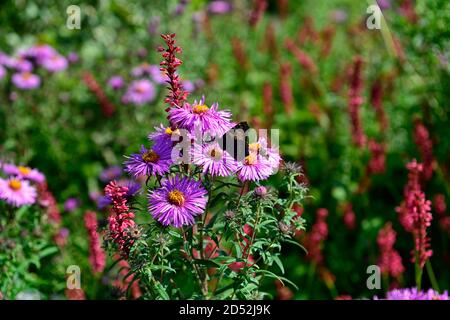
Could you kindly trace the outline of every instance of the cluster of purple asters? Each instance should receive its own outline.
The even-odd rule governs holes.
[[[40,76],[36,74],[37,68],[41,67],[51,73],[55,73],[65,70],[68,66],[69,62],[68,59],[59,53],[52,47],[48,45],[36,45],[27,49],[18,51],[17,55],[10,56],[0,51],[0,80],[7,76],[6,68],[12,71],[11,81],[17,89],[26,90],[34,89],[40,86],[41,82]],[[71,55],[71,60],[73,60],[73,52]]]
[[[281,160],[277,149],[268,147],[267,139],[261,138],[247,145],[248,153],[240,160],[226,149],[229,144],[221,143],[224,135],[232,132],[236,125],[231,119],[232,115],[229,110],[220,110],[217,102],[208,107],[204,98],[191,104],[185,101],[189,93],[183,85],[176,71],[177,67],[183,63],[174,54],[181,52],[181,48],[175,46],[174,35],[162,36],[168,46],[168,50],[160,49],[165,60],[161,64],[160,71],[165,72],[170,91],[165,101],[169,106],[167,110],[169,125],[160,124],[148,137],[151,143],[150,147],[142,146],[139,152],[126,157],[125,170],[136,179],[146,178],[148,182],[153,177],[158,187],[148,193],[149,205],[148,209],[154,219],[166,226],[180,227],[194,224],[194,217],[204,213],[208,202],[208,193],[204,185],[206,181],[218,177],[234,177],[245,183],[267,179],[271,175],[275,173]],[[145,70],[133,70],[140,75]],[[150,68],[144,72],[151,73]]]
[[[3,173],[9,177],[5,178],[0,177],[0,199],[13,206],[18,207],[26,205],[31,205],[35,203],[38,195],[36,184],[44,183],[46,177],[36,169],[23,166],[17,166],[13,164],[4,163],[0,163],[0,168]]]

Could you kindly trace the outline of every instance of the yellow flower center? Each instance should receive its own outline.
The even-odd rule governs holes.
[[[15,191],[17,191],[21,189],[21,182],[19,180],[15,179],[11,179],[8,184],[11,189]]]
[[[168,195],[168,202],[174,205],[181,206],[184,204],[185,200],[184,194],[180,191],[175,189],[175,190],[170,191]]]
[[[27,167],[21,166],[18,167],[19,172],[23,175],[28,175],[31,171],[31,169]]]
[[[29,72],[24,72],[22,76],[24,80],[27,80],[31,78],[32,74]]]
[[[142,160],[147,163],[156,163],[159,159],[159,155],[155,152],[153,150],[149,150],[142,155]]]
[[[244,160],[245,164],[250,165],[256,164],[257,162],[257,158],[255,154],[252,153],[247,156],[246,156]]]
[[[261,147],[260,143],[256,142],[257,143],[251,143],[249,144],[249,148],[250,152],[258,153]]]
[[[193,112],[197,114],[201,114],[206,113],[209,109],[206,105],[202,104],[204,105],[197,105],[193,107]]]
[[[171,128],[172,127],[168,127],[165,129],[165,133],[169,135],[172,135],[173,131]]]

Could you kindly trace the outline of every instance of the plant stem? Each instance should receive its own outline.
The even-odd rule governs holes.
[[[426,269],[431,283],[434,290],[440,292],[439,286],[434,273],[430,260],[427,260],[426,263]]]

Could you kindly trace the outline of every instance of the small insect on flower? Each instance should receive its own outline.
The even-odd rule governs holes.
[[[172,163],[171,156],[171,149],[163,146],[155,145],[153,148],[147,149],[143,146],[141,148],[140,153],[136,154],[132,154],[125,163],[125,171],[131,174],[136,178],[140,176],[149,175],[153,175],[157,174],[161,175],[169,171],[169,168]]]
[[[26,205],[30,205],[35,203],[37,195],[37,191],[34,187],[30,185],[29,181],[21,180],[16,177],[12,177],[6,180],[0,178],[0,199],[4,200],[11,205],[18,207]]]
[[[149,192],[149,210],[152,216],[161,223],[166,226],[171,225],[178,228],[184,225],[192,225],[194,222],[194,217],[201,214],[205,211],[207,200],[207,192],[199,181],[193,180],[187,177],[182,177],[177,176],[170,177],[162,182],[162,187],[158,189]]]

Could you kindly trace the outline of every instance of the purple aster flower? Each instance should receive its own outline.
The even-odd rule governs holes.
[[[25,205],[30,205],[35,203],[37,195],[37,191],[34,187],[30,185],[29,181],[21,180],[16,177],[12,177],[6,180],[0,178],[0,199],[4,200],[9,204],[18,207]]]
[[[110,166],[102,171],[99,176],[99,178],[101,181],[106,183],[117,179],[121,176],[122,172],[122,168],[119,166]]]
[[[231,11],[232,9],[232,4],[227,1],[213,0],[215,1],[210,2],[208,5],[207,9],[209,13],[219,15],[225,14]]]
[[[257,181],[266,179],[273,173],[273,169],[270,163],[263,157],[254,153],[250,152],[251,153],[240,162],[238,162],[238,178],[242,181]]]
[[[136,178],[140,176],[157,174],[161,175],[169,171],[169,169],[172,163],[171,156],[171,149],[163,146],[154,146],[150,149],[146,149],[142,144],[141,148],[140,153],[136,154],[132,154],[125,163],[125,171],[131,174]]]
[[[249,149],[250,153],[254,153],[263,157],[269,163],[272,168],[272,169],[277,170],[282,159],[279,153],[279,152],[278,148],[269,148],[267,142],[266,138],[261,138],[257,141],[259,142],[251,143],[249,145]]]
[[[0,80],[4,78],[6,74],[6,70],[0,63]]]
[[[72,212],[76,210],[78,207],[80,203],[78,199],[76,198],[69,198],[65,201],[64,206],[64,210],[68,212]]]
[[[67,60],[64,56],[57,54],[54,55],[46,58],[42,60],[42,66],[47,70],[51,72],[58,72],[62,71],[66,69],[68,65],[68,61]]]
[[[28,72],[25,72],[21,73],[17,73],[12,76],[12,82],[17,88],[25,90],[32,89],[39,87],[40,83],[40,77],[37,75]]]
[[[155,220],[166,226],[171,225],[178,228],[184,225],[192,225],[194,222],[194,217],[202,214],[205,210],[207,199],[207,192],[199,181],[192,180],[187,177],[182,177],[177,176],[170,177],[162,182],[162,187],[149,192],[149,211]]]
[[[154,146],[159,146],[168,148],[172,148],[174,142],[175,142],[179,141],[179,137],[181,137],[181,133],[178,129],[174,130],[172,130],[170,126],[166,127],[162,124],[161,123],[159,127],[154,127],[156,131],[148,135],[149,140],[154,142]],[[178,139],[176,138],[174,137],[178,137]]]
[[[113,90],[117,90],[123,87],[124,83],[124,81],[122,77],[120,76],[113,76],[108,80],[108,84]]]
[[[218,111],[218,104],[214,103],[210,108],[206,106],[203,97],[198,103],[196,100],[192,106],[186,103],[183,107],[177,108],[172,108],[169,112],[169,120],[180,128],[186,129],[193,133],[198,127],[203,134],[208,133],[213,136],[221,136],[231,129],[235,125],[230,121],[231,113],[227,110]]]
[[[203,173],[209,173],[213,176],[223,176],[221,177],[229,176],[237,171],[237,164],[234,158],[226,151],[222,150],[217,142],[215,142],[204,146],[200,144],[196,144],[194,148],[193,157],[193,163],[202,167],[203,169]]]
[[[406,288],[404,289],[395,289],[387,293],[386,298],[388,300],[449,300],[448,292],[446,290],[442,295],[432,289],[425,292],[416,290],[418,288]],[[374,298],[377,299],[377,297]]]
[[[33,69],[33,64],[28,60],[23,57],[19,57],[15,59],[14,58],[10,66],[19,72],[31,72]]]
[[[69,53],[67,58],[70,63],[75,63],[79,61],[79,57],[77,53],[73,52],[71,52]]]
[[[141,77],[147,75],[151,75],[152,65],[149,64],[145,62],[132,69],[131,74],[132,76],[137,77]]]
[[[55,55],[57,55],[57,53],[55,49],[48,45],[38,45],[30,48],[25,53],[27,57],[35,59],[38,64],[40,64],[46,59],[51,57]]]
[[[128,103],[133,103],[139,105],[141,105],[145,103],[150,102],[154,100],[156,96],[156,92],[154,87],[152,83],[148,80],[143,79],[141,80],[137,80],[132,82],[124,96],[124,100]]]
[[[166,71],[161,71],[161,69],[159,66],[155,65],[151,65],[149,68],[150,75],[153,81],[158,84],[166,84],[169,78],[168,77],[165,72]]]
[[[8,175],[13,175],[17,176],[21,179],[25,179],[33,181],[39,183],[41,183],[45,181],[45,175],[36,169],[34,169],[24,166],[17,166],[13,164],[4,164],[2,168],[3,172]]]

